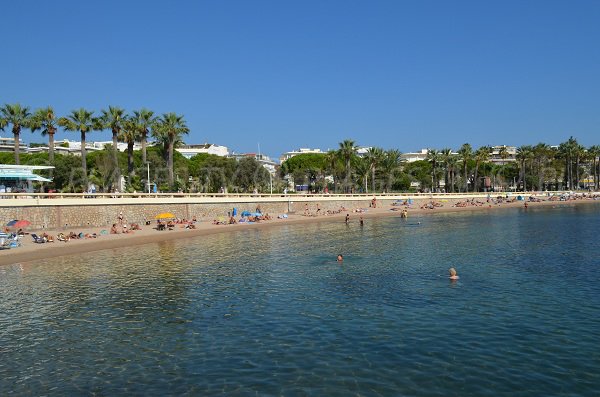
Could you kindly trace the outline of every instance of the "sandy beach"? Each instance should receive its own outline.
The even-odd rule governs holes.
[[[158,231],[151,225],[142,225],[142,230],[138,230],[128,233],[110,234],[100,235],[101,228],[66,230],[46,230],[45,232],[53,236],[55,241],[51,243],[35,243],[29,233],[38,233],[33,230],[27,230],[28,233],[21,238],[22,246],[0,251],[0,266],[33,261],[41,259],[136,245],[153,243],[169,240],[191,238],[206,235],[236,231],[252,228],[276,227],[283,225],[303,224],[309,222],[335,222],[344,223],[346,214],[350,214],[350,223],[358,223],[361,216],[366,220],[377,217],[400,217],[402,208],[407,208],[409,218],[427,216],[441,213],[473,211],[492,211],[510,208],[525,208],[524,201],[497,204],[481,202],[477,204],[462,207],[454,205],[458,202],[465,202],[465,200],[452,200],[432,209],[419,207],[420,202],[410,207],[400,206],[381,205],[376,208],[366,208],[364,212],[356,212],[357,209],[349,208],[337,214],[327,215],[319,215],[289,214],[287,219],[275,219],[251,223],[242,223],[227,225],[215,225],[209,220],[203,220],[196,223],[196,229],[188,229],[178,223],[173,230]],[[527,202],[528,209],[543,206],[563,207],[598,202],[591,199],[576,199],[578,200]],[[73,239],[67,242],[58,241],[56,237],[61,232],[67,234],[71,232],[87,234],[97,233],[98,237],[94,238]]]

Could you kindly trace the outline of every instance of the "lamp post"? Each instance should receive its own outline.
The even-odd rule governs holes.
[[[272,196],[273,192],[273,189],[272,176],[271,172],[269,172],[270,180],[270,193]]]
[[[146,162],[147,168],[147,186],[149,195],[151,193],[150,189],[150,170],[149,168],[150,162]]]

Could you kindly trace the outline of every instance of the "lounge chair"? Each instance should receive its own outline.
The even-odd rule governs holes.
[[[31,236],[34,242],[37,243],[46,243],[46,240],[44,238],[40,237],[36,234],[35,233],[31,233]]]

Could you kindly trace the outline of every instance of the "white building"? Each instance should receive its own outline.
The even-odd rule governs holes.
[[[514,162],[516,161],[517,148],[513,146],[500,145],[492,147],[492,152],[489,160],[493,163],[503,165],[507,163]],[[508,155],[504,160],[500,155],[500,151],[505,147]]]
[[[421,151],[417,152],[412,152],[402,153],[401,155],[401,159],[408,163],[425,160],[427,156],[429,149],[421,149]]]
[[[319,154],[323,154],[326,152],[321,151],[321,149],[300,148],[298,149],[299,150],[286,152],[281,155],[279,159],[281,163],[297,155],[311,153]]]
[[[205,153],[225,157],[229,156],[229,151],[227,147],[208,143],[203,144],[194,144],[186,145],[179,147],[175,149],[188,159],[193,157],[198,154]]]
[[[276,172],[277,163],[272,160],[269,156],[262,154],[251,153],[237,154],[233,153],[230,157],[234,158],[239,161],[240,160],[247,157],[251,157],[255,159],[265,168],[274,176]]]
[[[0,152],[14,152],[15,139],[14,138],[6,137],[0,137]],[[22,141],[23,140],[19,140],[19,150],[23,152],[26,152],[27,148],[27,144],[26,146]]]

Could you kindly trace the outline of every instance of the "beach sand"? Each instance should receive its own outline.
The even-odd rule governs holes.
[[[196,229],[186,229],[182,225],[178,225],[172,230],[159,231],[150,226],[143,225],[141,230],[134,231],[133,233],[100,235],[96,238],[86,239],[74,239],[67,242],[59,242],[55,237],[61,232],[67,234],[72,231],[76,233],[99,233],[101,229],[97,228],[69,230],[44,230],[50,235],[54,236],[55,243],[36,244],[29,233],[21,238],[22,246],[0,251],[0,266],[19,263],[24,263],[42,259],[67,255],[72,255],[100,250],[152,243],[169,240],[192,238],[200,236],[255,228],[276,227],[282,225],[302,224],[309,222],[335,222],[344,223],[345,215],[350,213],[350,223],[358,223],[361,215],[365,220],[376,217],[398,217],[402,214],[400,210],[392,211],[392,208],[405,208],[404,206],[394,207],[387,205],[380,205],[378,209],[368,208],[364,213],[359,213],[350,208],[335,215],[305,216],[301,214],[290,214],[287,219],[275,219],[253,223],[226,225],[214,225],[210,220],[204,220],[196,223]],[[453,200],[443,203],[443,207],[437,207],[433,209],[422,209],[416,204],[408,208],[409,218],[448,212],[489,211],[507,208],[523,208],[525,203],[521,201],[499,204],[491,204],[484,203],[480,206],[455,207],[453,202],[465,200]],[[542,206],[570,206],[579,204],[596,202],[590,199],[561,202],[553,201],[529,202],[527,207],[532,208]]]

